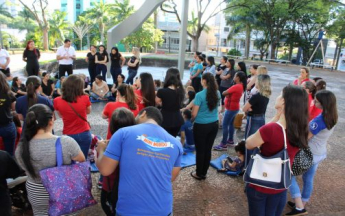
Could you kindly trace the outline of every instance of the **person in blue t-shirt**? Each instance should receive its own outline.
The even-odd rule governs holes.
[[[181,138],[181,142],[183,146],[185,149],[194,150],[195,146],[194,144],[193,125],[191,121],[191,111],[187,109],[186,108],[183,112],[183,117],[185,122],[182,126],[180,132]]]
[[[46,97],[40,95],[40,91],[42,90],[41,83],[41,79],[37,76],[29,76],[26,82],[26,87],[27,95],[22,96],[18,98],[15,107],[17,113],[20,120],[24,121],[26,117],[27,111],[29,108],[35,104],[44,104],[48,106],[53,112],[54,110],[53,105],[51,100]]]
[[[203,70],[203,63],[204,59],[202,55],[200,55],[196,57],[197,64],[196,62],[192,70],[190,76],[191,83],[196,93],[202,90],[201,81],[202,74]]]
[[[104,142],[98,144],[97,150],[99,157],[96,163],[99,170],[102,175],[107,176],[111,174],[119,164],[120,168],[120,173],[118,199],[116,210],[117,215],[148,215],[155,216],[168,215],[172,213],[173,203],[172,183],[176,178],[181,168],[181,157],[183,152],[181,144],[178,140],[166,132],[160,125],[162,122],[163,118],[159,110],[154,107],[147,107],[140,111],[136,119],[137,125],[123,128],[119,130],[112,136],[108,145]]]

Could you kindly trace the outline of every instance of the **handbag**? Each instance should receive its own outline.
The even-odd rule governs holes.
[[[251,157],[244,175],[244,181],[251,184],[266,188],[275,189],[277,190],[282,189],[286,189],[290,187],[291,183],[291,172],[290,161],[289,157],[287,153],[287,146],[285,129],[283,127],[280,123],[276,123],[282,128],[284,136],[284,147],[281,151],[274,155],[269,157],[264,156],[260,154],[259,148],[255,148]]]
[[[89,162],[77,163],[69,165],[63,165],[62,145],[61,146],[60,136],[55,143],[56,149],[56,153],[57,167],[48,168],[40,171],[40,174],[42,181],[43,186],[45,187],[49,195],[49,216],[57,216],[72,213],[82,209],[96,204],[97,202],[93,197],[91,193],[92,185],[91,174],[89,168]]]
[[[84,121],[88,123],[88,124],[91,129],[91,126],[88,120],[81,116],[73,107],[69,101],[68,104],[77,116]]]
[[[313,163],[313,155],[309,147],[305,148],[301,148],[297,153],[294,158],[294,159],[292,167],[292,174],[295,176],[301,175],[305,173],[305,172],[309,170]]]
[[[233,125],[234,125],[234,128],[239,129],[241,129],[242,124],[242,120],[244,115],[243,113],[239,113],[237,114],[236,114]]]

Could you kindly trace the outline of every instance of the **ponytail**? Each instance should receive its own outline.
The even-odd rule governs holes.
[[[131,110],[136,110],[137,108],[137,103],[136,105],[137,98],[134,92],[132,87],[130,85],[126,85],[125,89],[126,87],[125,99],[128,106]]]
[[[33,83],[29,83],[29,85],[27,85],[27,92],[28,108],[29,108],[35,104],[36,104],[38,100],[36,92],[36,89]]]

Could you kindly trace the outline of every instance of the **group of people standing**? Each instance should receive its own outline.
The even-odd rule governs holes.
[[[134,83],[141,60],[139,49],[133,48],[133,55],[127,63],[129,74],[126,81],[121,69],[125,63],[125,59],[115,47],[107,54],[104,46],[100,46],[98,53],[95,46],[91,46],[86,58],[92,85],[91,92],[109,91],[115,93],[116,101],[107,103],[99,117],[108,121],[108,131],[106,139],[98,141],[96,164],[103,178],[100,179],[102,208],[107,215],[172,215],[173,211],[172,183],[177,177],[181,168],[181,160],[183,153],[183,147],[176,137],[183,134],[183,144],[195,146],[196,156],[196,169],[189,174],[194,178],[201,181],[206,179],[211,159],[212,149],[222,151],[235,146],[233,122],[241,107],[247,121],[245,131],[245,144],[247,151],[237,165],[248,162],[253,149],[260,146],[262,155],[269,157],[284,149],[284,135],[281,126],[286,130],[288,150],[291,166],[298,151],[309,146],[313,154],[313,165],[303,176],[303,190],[301,194],[294,176],[290,190],[294,202],[287,202],[292,209],[287,215],[301,215],[306,214],[305,206],[311,196],[314,177],[319,163],[326,158],[327,151],[326,144],[337,122],[336,98],[331,91],[326,90],[326,83],[323,79],[310,80],[308,68],[302,68],[300,76],[294,83],[283,88],[275,103],[276,114],[272,120],[266,124],[265,115],[271,93],[271,79],[265,66],[251,65],[248,74],[245,63],[223,57],[217,67],[213,57],[207,57],[197,52],[194,59],[190,64],[190,84],[183,86],[179,70],[175,68],[168,69],[162,86],[156,86],[151,73],[141,73]],[[0,73],[0,126],[0,136],[4,138],[11,131],[15,130],[12,111],[16,111],[18,118],[24,122],[22,136],[16,151],[12,140],[5,139],[6,151],[15,158],[28,177],[26,185],[28,196],[33,208],[34,215],[47,215],[49,204],[49,196],[40,179],[39,171],[56,165],[55,156],[55,143],[58,137],[54,135],[55,113],[62,118],[63,126],[61,141],[64,165],[68,165],[73,161],[82,162],[87,159],[91,143],[94,138],[87,115],[93,111],[89,96],[86,92],[87,84],[84,76],[73,74],[72,65],[75,55],[68,39],[64,45],[57,50],[60,79],[67,71],[68,75],[61,83],[61,95],[53,100],[42,92],[42,84],[49,86],[48,81],[33,74],[26,81],[26,93],[17,98],[13,95],[4,75]],[[281,215],[287,201],[287,190],[274,190],[251,184],[246,184],[246,191],[250,215]],[[103,89],[109,58],[111,63],[111,72],[114,84],[111,89]],[[27,61],[35,55],[38,59],[39,51],[28,44]],[[224,131],[220,145],[213,145],[220,127]],[[21,85],[20,81],[15,81],[17,90]],[[19,166],[11,159],[11,167]],[[240,99],[244,98],[242,107]]]

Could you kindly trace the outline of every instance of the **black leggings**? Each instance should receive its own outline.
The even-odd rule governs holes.
[[[202,124],[194,123],[193,130],[196,152],[196,172],[197,176],[201,177],[205,177],[207,173],[210,164],[211,158],[212,147],[213,145],[218,132],[218,121],[215,122],[206,124]]]
[[[26,69],[28,76],[32,76],[33,75],[38,76],[39,74],[39,66],[38,62],[27,62]]]
[[[62,78],[60,77],[65,76],[66,71],[68,75],[68,76],[72,74],[73,74],[73,65],[59,65],[59,78]]]
[[[201,79],[200,77],[196,77],[192,79],[192,85],[196,93],[202,90],[201,87],[202,89],[201,83]]]

